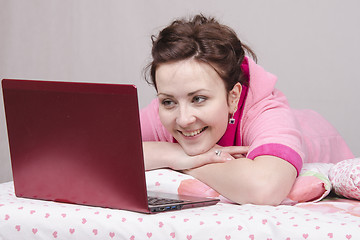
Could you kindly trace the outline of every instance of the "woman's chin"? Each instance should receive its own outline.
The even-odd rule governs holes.
[[[206,148],[196,148],[192,146],[182,146],[184,150],[185,153],[190,156],[194,156],[202,154],[210,150],[211,148],[212,147]]]

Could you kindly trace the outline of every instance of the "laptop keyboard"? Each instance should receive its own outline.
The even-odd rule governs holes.
[[[172,204],[185,202],[183,200],[171,199],[162,198],[152,197],[148,197],[148,201],[149,205],[155,205],[155,206],[157,205]]]

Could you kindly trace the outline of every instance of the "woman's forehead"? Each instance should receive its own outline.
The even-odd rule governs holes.
[[[226,91],[224,82],[213,68],[207,64],[192,60],[184,62],[185,61],[164,64],[158,68],[156,78],[158,96],[188,97],[195,94],[193,93],[209,95],[226,95]]]
[[[203,82],[207,82],[213,84],[223,84],[223,81],[213,67],[209,64],[192,59],[185,60],[179,61],[174,62],[164,63],[158,66],[156,72],[156,82],[159,88],[159,84],[185,84],[189,82],[196,83]]]

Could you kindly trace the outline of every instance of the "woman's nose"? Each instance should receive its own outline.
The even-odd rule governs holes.
[[[192,112],[188,107],[181,107],[179,110],[178,115],[176,119],[177,124],[182,127],[186,127],[190,125],[196,121],[196,118]]]

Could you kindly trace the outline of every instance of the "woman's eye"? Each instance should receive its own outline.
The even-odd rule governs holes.
[[[205,101],[207,98],[203,96],[196,96],[193,98],[193,102],[197,103],[201,103]]]
[[[174,101],[167,99],[163,100],[162,99],[161,103],[163,106],[168,108],[174,106],[175,105]]]

